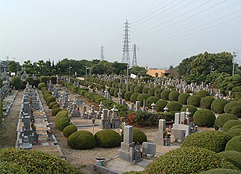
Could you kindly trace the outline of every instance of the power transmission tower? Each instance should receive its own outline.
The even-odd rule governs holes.
[[[233,54],[233,63],[232,76],[235,74],[235,59],[236,55],[234,51]]]
[[[129,24],[126,19],[126,22],[124,24],[124,39],[123,44],[124,42],[123,47],[123,51],[122,62],[124,63],[128,63],[128,65],[130,65],[130,61],[129,50],[129,46],[130,40],[129,42],[130,37],[129,39],[129,33],[128,35],[129,31],[129,26],[128,26]]]
[[[135,66],[137,66],[137,61],[136,52],[139,51],[138,48],[139,47],[135,44],[134,43],[132,50],[133,48],[133,54],[132,67]]]
[[[100,59],[101,61],[104,60],[104,48],[105,47],[101,46],[101,54]]]

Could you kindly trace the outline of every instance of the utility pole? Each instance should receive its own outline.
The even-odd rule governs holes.
[[[137,66],[137,61],[136,52],[138,51],[138,47],[135,43],[133,46],[133,54],[132,67],[135,66]]]
[[[232,76],[235,74],[235,59],[236,55],[234,51],[233,54],[233,63]]]
[[[100,59],[101,61],[104,60],[104,48],[102,44],[101,49],[101,54]]]
[[[130,66],[130,62],[129,49],[129,42],[130,44],[129,38],[130,40],[129,35],[129,26],[128,26],[129,24],[126,19],[126,22],[124,24],[124,39],[123,44],[124,42],[123,47],[123,51],[122,62],[124,63],[128,63],[129,67]]]

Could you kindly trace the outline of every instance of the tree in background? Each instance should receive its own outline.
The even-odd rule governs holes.
[[[18,63],[14,61],[8,61],[8,71],[11,72],[17,73],[17,72],[19,68]]]

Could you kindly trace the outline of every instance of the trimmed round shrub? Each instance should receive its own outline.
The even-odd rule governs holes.
[[[145,133],[139,129],[135,128],[133,128],[133,143],[134,141],[137,145],[137,142],[141,144],[142,144],[142,143],[147,141],[147,137]]]
[[[55,174],[64,173],[69,173],[82,174],[82,172],[76,168],[67,163],[63,160],[47,153],[44,153],[40,151],[30,150],[31,151],[25,150],[21,150],[13,148],[4,148],[0,149],[0,159],[1,163],[0,164],[3,162],[7,162],[14,163],[19,166],[20,172],[22,169],[27,171],[27,173],[31,173],[42,174],[46,173],[50,174],[51,173]],[[0,173],[3,173],[2,169]],[[11,167],[9,170],[11,171]],[[7,172],[10,173],[12,172]]]
[[[146,169],[146,173],[178,173],[182,174],[197,173],[211,169],[216,168],[238,169],[237,168],[225,158],[225,157],[212,151],[203,148],[193,147],[182,147],[184,148],[180,148],[170,151],[165,154],[160,156],[151,163],[150,163]]]
[[[196,111],[194,115],[193,116],[194,122],[197,126],[212,127],[213,127],[216,117],[213,112],[207,109],[201,109],[197,111]]]
[[[182,107],[181,112],[186,112],[186,111],[188,107],[190,114],[191,112],[190,116],[193,116],[194,114],[197,110],[198,109],[194,106],[190,105],[186,105]]]
[[[73,125],[70,125],[66,126],[63,130],[63,135],[66,137],[68,137],[73,133],[77,131],[77,126]]]
[[[134,84],[130,86],[130,91],[134,92],[134,89],[137,85]]]
[[[195,95],[190,96],[187,100],[187,104],[189,105],[192,105],[198,107],[200,106],[201,98],[202,97]]]
[[[215,123],[215,128],[218,128],[216,129],[221,128],[222,128],[225,123],[230,120],[238,120],[238,118],[234,115],[226,113],[222,114],[221,114],[216,118]]]
[[[52,109],[60,107],[58,106],[60,105],[56,104],[52,106]]]
[[[161,99],[166,100],[168,100],[169,93],[172,91],[168,90],[163,90],[161,93]]]
[[[46,87],[45,83],[43,82],[42,82],[38,84],[38,89],[41,89],[42,87]]]
[[[196,95],[200,96],[202,98],[208,96],[210,96],[210,93],[208,91],[204,90],[201,90],[197,92]]]
[[[233,101],[225,105],[224,109],[225,113],[229,113],[238,116],[236,117],[241,117],[241,102],[235,101]]]
[[[241,129],[232,129],[234,130],[229,130],[228,133],[231,137],[233,137],[241,135]]]
[[[61,110],[60,110],[56,116],[58,117],[62,117],[63,116],[68,117],[68,111],[63,109]]]
[[[128,91],[124,94],[124,98],[126,101],[130,101],[130,98],[133,93],[132,91]]]
[[[156,88],[151,88],[148,90],[148,93],[150,96],[154,96],[154,94],[156,90]]]
[[[162,89],[156,89],[154,93],[154,94],[156,97],[161,98]]]
[[[227,143],[232,137],[227,134],[227,133],[220,131],[216,131],[208,130],[210,131],[206,131],[198,132],[194,133],[185,138],[185,139],[182,144],[181,147],[198,147],[207,149],[213,151],[217,153],[223,151],[224,151],[225,147]]]
[[[95,139],[92,133],[88,131],[82,130],[81,131],[77,131],[72,134],[68,137],[67,142],[68,146],[70,146],[70,148],[75,149],[91,149],[95,147]]]
[[[40,78],[40,82],[44,82],[46,85],[47,83],[50,79],[50,77],[48,76],[41,76]]]
[[[147,105],[148,109],[151,109],[151,104],[153,103],[157,104],[156,103],[159,99],[160,98],[153,96],[149,96],[151,97],[148,97],[146,101],[146,107]]]
[[[172,101],[170,102],[166,104],[168,105],[166,105],[168,109],[169,112],[174,111],[180,111],[182,108],[183,107],[182,104],[176,101]]]
[[[223,99],[217,99],[213,101],[211,105],[211,110],[216,113],[220,113],[218,114],[224,113],[224,109],[225,105],[229,102],[227,100]]]
[[[147,88],[143,88],[142,93],[148,94],[148,92],[150,88],[146,87]]]
[[[186,105],[187,103],[187,99],[191,96],[187,93],[181,93],[178,97],[178,102],[183,103],[181,104]]]
[[[110,95],[113,96],[114,96],[114,93],[117,88],[112,88],[114,87],[110,88]]]
[[[13,77],[11,82],[13,86],[14,86],[16,90],[21,89],[21,79],[18,77]]]
[[[135,103],[137,100],[138,95],[140,95],[140,93],[133,93],[130,98],[130,101]]]
[[[57,108],[53,108],[52,111],[52,116],[56,116],[61,109],[58,107]]]
[[[212,102],[215,100],[212,96],[208,96],[204,97],[201,99],[200,106],[205,109],[210,109],[211,107]]]
[[[114,92],[114,97],[118,97],[119,89],[116,88]]]
[[[166,106],[168,102],[165,100],[158,100],[156,103],[156,111],[158,112],[162,112],[165,107]]]
[[[143,93],[139,95],[138,94],[137,101],[140,101],[140,106],[143,106],[143,102],[144,98],[145,100],[149,97],[151,97],[147,94]]]
[[[224,157],[238,168],[241,169],[241,153],[236,151],[228,150],[226,151],[221,152],[218,154],[223,154],[221,155],[226,156]]]
[[[213,169],[209,170],[199,173],[200,174],[241,174],[241,172],[237,170],[228,169],[218,168],[217,169]]]
[[[234,137],[229,141],[228,142],[226,145],[225,150],[226,151],[231,150],[241,152],[241,134],[240,136],[236,136]]]
[[[142,93],[143,87],[141,86],[137,86],[134,88],[134,92],[137,93]]]
[[[55,102],[56,100],[57,99],[53,96],[48,96],[46,99],[47,104],[48,106],[51,102]]]
[[[230,120],[228,121],[223,125],[222,130],[226,132],[228,132],[232,127],[237,125],[241,125],[241,121],[237,120]]]
[[[63,130],[66,126],[70,125],[69,119],[65,112],[63,111],[59,111],[55,118],[55,124],[57,129],[61,131],[63,131]],[[68,112],[67,113],[68,115]]]
[[[241,129],[241,125],[236,125],[232,127],[232,129],[231,127],[229,131],[232,130],[237,129]]]
[[[108,129],[110,130],[105,129],[107,130],[102,130],[97,132],[94,137],[95,137],[96,144],[98,147],[107,148],[116,147],[120,146],[122,139],[120,135],[116,132],[113,130]]]
[[[53,103],[52,101],[49,105],[49,109],[53,109],[51,108],[56,104],[58,103],[55,101]]]
[[[178,93],[180,92],[174,91],[173,91],[169,93],[168,98],[170,101],[178,101],[178,98],[180,94]]]

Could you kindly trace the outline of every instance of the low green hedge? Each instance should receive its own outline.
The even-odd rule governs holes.
[[[188,107],[190,114],[191,112],[190,116],[192,117],[197,110],[198,109],[194,106],[190,105],[186,105],[182,107],[181,112],[186,112],[186,111]]]
[[[153,96],[154,96],[154,94],[156,90],[156,88],[150,88],[148,91],[148,95]],[[159,98],[159,97],[158,96],[158,98]]]
[[[66,137],[68,137],[73,133],[77,131],[77,126],[73,125],[70,125],[66,126],[63,130],[63,135]]]
[[[241,102],[235,101],[233,101],[225,105],[224,109],[225,113],[229,113],[238,116],[236,117],[241,117]]]
[[[56,116],[61,109],[58,107],[57,108],[53,108],[52,111],[52,116]]]
[[[241,153],[236,151],[228,150],[226,151],[221,152],[218,154],[223,154],[221,155],[226,156],[224,157],[238,168],[241,170]]]
[[[237,125],[241,125],[241,121],[237,120],[230,120],[228,121],[223,125],[222,130],[226,132],[228,132],[232,127]]]
[[[240,136],[236,136],[234,137],[229,141],[228,142],[225,148],[225,151],[231,150],[241,152],[241,134]]]
[[[168,100],[169,93],[172,91],[168,90],[163,90],[161,93],[161,99],[166,100]]]
[[[155,103],[156,105],[156,103],[159,99],[160,98],[153,96],[151,96],[147,98],[146,101],[146,105],[148,108],[149,109],[153,108],[151,107],[152,103]]]
[[[230,120],[238,120],[238,118],[234,115],[226,113],[222,114],[220,114],[215,121],[214,125],[215,123],[215,128],[218,129],[218,128],[222,128],[225,123]]]
[[[154,93],[154,94],[156,97],[161,98],[162,89],[156,89]]]
[[[158,112],[162,112],[165,107],[166,106],[168,102],[165,100],[158,100],[156,103],[156,111]]]
[[[135,103],[137,100],[138,95],[140,95],[140,93],[133,93],[130,97],[130,101]]]
[[[20,166],[13,162],[10,162],[4,161],[0,163],[0,168],[1,174],[10,174],[8,173],[15,174],[28,174],[27,170],[25,170]]]
[[[178,173],[182,174],[197,173],[211,169],[216,168],[238,169],[237,168],[225,158],[225,157],[214,152],[203,148],[193,147],[182,147],[184,148],[180,148],[170,151],[165,154],[160,156],[151,163],[149,164],[144,173],[167,173],[174,174]]]
[[[169,112],[174,111],[180,111],[182,108],[183,107],[182,104],[176,101],[172,101],[168,103],[167,102],[167,107]]]
[[[228,169],[218,168],[217,169],[213,169],[199,173],[200,174],[241,174],[241,172],[237,170]]]
[[[137,86],[134,88],[134,92],[137,93],[142,93],[143,87],[141,86]]]
[[[195,94],[201,97],[202,98],[207,97],[205,96],[210,96],[210,93],[208,91],[204,90],[200,90]]]
[[[208,131],[197,132],[190,135],[184,140],[181,146],[182,147],[198,147],[207,149],[218,153],[219,152],[224,151],[225,147],[227,143],[232,137],[226,133],[221,131],[210,131],[212,130]]]
[[[47,105],[48,105],[52,102],[55,102],[56,100],[57,99],[53,96],[50,96],[46,98]]]
[[[68,137],[67,142],[68,146],[70,146],[70,148],[75,149],[91,149],[95,147],[95,139],[92,133],[88,131],[82,130],[81,131],[77,131],[72,134]]]
[[[128,91],[124,94],[124,98],[126,101],[130,101],[130,98],[133,93],[132,91]]]
[[[168,96],[168,99],[171,101],[178,101],[178,98],[180,94],[178,93],[180,92],[175,91],[171,91]]]
[[[145,100],[149,97],[151,97],[147,94],[143,93],[139,95],[138,94],[137,101],[140,101],[140,105],[142,108],[143,104],[143,100],[145,99]]]
[[[191,96],[187,93],[181,93],[178,97],[178,102],[183,103],[181,104],[186,105],[187,103],[187,99]]]
[[[46,87],[45,83],[43,82],[42,82],[38,84],[38,89],[41,89],[42,87]]]
[[[194,115],[193,116],[194,123],[198,126],[213,127],[216,117],[213,112],[207,109],[201,109],[197,111],[196,111]]]
[[[60,105],[56,104],[52,106],[52,109],[60,107],[58,106]]]
[[[222,113],[224,113],[224,109],[225,105],[229,102],[227,100],[223,99],[217,99],[213,101],[211,105],[211,108],[213,112],[221,114]]]
[[[63,131],[63,130],[66,126],[70,125],[69,119],[68,116],[68,112],[67,110],[67,114],[66,116],[66,111],[62,111],[64,110],[60,111],[59,111],[55,118],[55,124],[57,129],[61,131]]]
[[[194,95],[190,96],[187,100],[187,105],[192,105],[198,107],[200,106],[201,98],[201,97],[197,95]]]
[[[148,92],[150,88],[146,88],[148,87],[142,89],[142,93],[148,94]]]
[[[205,109],[210,109],[211,107],[212,102],[215,100],[212,96],[208,96],[204,97],[201,99],[200,106]]]
[[[118,133],[113,130],[109,130],[111,129],[107,130],[102,130],[97,132],[94,137],[95,137],[96,144],[98,147],[107,148],[116,147],[120,146],[122,138],[121,137]]]
[[[58,103],[55,101],[51,102],[49,105],[49,109],[53,109],[51,108],[56,104]]]

